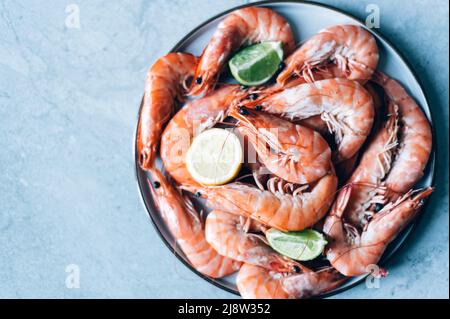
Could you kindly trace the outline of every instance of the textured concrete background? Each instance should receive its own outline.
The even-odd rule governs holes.
[[[4,172],[0,175],[0,297],[85,297],[228,298],[233,296],[200,279],[177,261],[158,237],[140,201],[133,170],[132,138],[146,70],[157,57],[165,53],[187,32],[213,15],[246,1],[235,0],[145,1],[108,1],[92,0],[26,1],[0,0],[0,166]],[[366,4],[377,3],[381,10],[381,32],[404,53],[422,79],[434,116],[438,141],[437,188],[427,213],[409,241],[389,265],[390,275],[381,281],[380,289],[367,289],[363,284],[336,297],[343,298],[389,298],[448,297],[448,246],[448,30],[449,10],[447,0],[421,1],[389,1],[385,0],[357,1],[323,1],[364,19]],[[80,29],[66,28],[66,7],[74,2],[80,9]],[[66,288],[66,266],[77,264],[80,271],[80,289]]]

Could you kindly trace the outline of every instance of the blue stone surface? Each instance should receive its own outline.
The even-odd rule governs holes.
[[[158,237],[142,204],[135,180],[132,146],[135,124],[147,68],[158,57],[164,54],[191,29],[221,11],[246,2],[239,0],[193,0],[109,1],[94,0],[25,1],[1,0],[0,5],[0,166],[2,170],[0,177],[0,298],[87,298],[91,297],[120,298],[237,298],[199,278],[177,260]],[[434,116],[438,154],[436,189],[426,213],[407,243],[389,263],[389,276],[381,280],[379,289],[370,289],[362,284],[333,298],[449,298],[448,133],[448,99],[449,9],[447,1],[437,0],[391,1],[383,0],[355,1],[335,0],[323,2],[365,19],[367,4],[376,3],[381,11],[381,33],[394,43],[409,60],[422,81]],[[79,289],[73,281],[72,263],[80,271]],[[79,29],[70,16],[79,8]]]

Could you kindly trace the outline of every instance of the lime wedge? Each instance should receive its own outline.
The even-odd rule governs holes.
[[[238,82],[244,85],[251,86],[261,85],[271,79],[274,74],[276,73],[283,58],[283,50],[281,42],[262,42],[262,43],[249,46],[235,54],[229,62],[231,73]]]
[[[186,165],[188,170],[191,175],[198,183],[206,185],[221,185],[226,183],[235,178],[239,171],[243,160],[243,150],[239,138],[229,130],[214,128],[205,131],[198,135],[193,141],[186,155]]]
[[[281,254],[296,260],[303,261],[311,260],[317,257],[322,253],[327,242],[322,234],[316,231],[311,229],[295,232],[283,232],[273,228],[266,231],[266,236],[271,247]]]

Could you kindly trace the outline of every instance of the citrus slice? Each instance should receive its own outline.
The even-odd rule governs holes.
[[[221,185],[226,183],[236,177],[243,161],[243,150],[239,138],[229,130],[214,128],[205,131],[198,135],[193,141],[187,153],[186,160],[186,165],[188,170],[191,175],[198,183],[208,185]]]
[[[251,86],[261,85],[271,79],[274,74],[276,73],[283,58],[283,50],[281,42],[262,42],[262,43],[249,46],[235,54],[229,62],[231,73],[238,82],[244,85]]]
[[[295,232],[283,232],[273,228],[266,231],[266,236],[271,247],[281,254],[296,260],[303,261],[311,260],[317,257],[322,253],[327,242],[322,234],[316,231],[311,229]]]

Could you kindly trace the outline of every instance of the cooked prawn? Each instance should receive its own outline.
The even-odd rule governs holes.
[[[187,82],[194,74],[198,59],[192,55],[184,53],[169,53],[156,61],[149,70],[147,75],[143,100],[139,120],[137,138],[138,161],[141,168],[148,170],[153,166],[156,153],[156,149],[159,144],[162,131],[164,126],[174,111],[175,99],[181,100],[186,89]]]
[[[264,41],[281,41],[284,45],[284,51],[286,55],[291,53],[295,47],[295,43],[293,33],[289,24],[283,17],[272,10],[267,8],[253,7],[246,7],[232,12],[220,23],[203,52],[199,64],[195,73],[195,79],[190,89],[190,95],[208,94],[214,87],[221,71],[231,54],[244,45],[247,45]]]
[[[415,191],[410,191],[394,202],[390,202],[374,215],[365,228],[361,232],[351,225],[345,223],[345,213],[346,207],[351,197],[352,187],[346,187],[341,192],[324,224],[323,230],[330,241],[326,249],[326,255],[333,267],[346,276],[356,276],[364,274],[368,272],[367,266],[377,263],[381,257],[387,246],[398,234],[405,227],[410,223],[420,210],[423,203],[423,199],[429,196],[432,192],[432,188],[427,188]]]
[[[383,204],[388,200],[395,200],[416,183],[421,176],[428,159],[431,148],[431,132],[429,124],[425,117],[413,100],[404,96],[404,90],[400,88],[398,82],[389,82],[390,87],[386,89],[388,106],[387,119],[375,135],[365,151],[358,166],[352,175],[348,182],[353,189],[346,211],[346,219],[357,229],[363,228],[375,212],[374,206]],[[396,95],[405,97],[396,101],[390,96],[396,87],[400,93]]]
[[[197,184],[191,176],[186,167],[185,160],[186,154],[194,137],[203,131],[213,126],[218,122],[222,121],[226,117],[227,111],[239,87],[238,85],[228,85],[220,88],[211,93],[206,97],[191,101],[187,104],[179,111],[175,115],[169,122],[164,131],[161,139],[160,154],[166,170],[179,184]]]
[[[261,161],[269,171],[287,181],[292,183],[303,184],[314,182],[329,172],[331,167],[331,151],[327,143],[319,133],[306,127],[300,126],[279,118],[272,115],[250,110],[243,108],[237,110],[232,108],[228,114],[238,120],[238,130],[242,135],[247,137],[249,141],[255,149]]]
[[[348,181],[348,185],[353,189],[351,196],[351,200],[348,201],[346,219],[355,227],[361,229],[367,224],[367,220],[374,214],[374,205],[379,205],[384,204],[387,199],[386,189],[384,186],[384,181],[391,171],[393,161],[399,144],[398,135],[399,126],[398,123],[398,108],[393,104],[389,102],[387,119],[383,124],[365,150],[362,156],[359,164]]]
[[[301,274],[289,274],[276,272],[260,267],[248,264],[244,264],[239,271],[236,282],[241,296],[246,299],[284,299],[307,298],[319,295],[327,292],[342,284],[347,279],[330,267],[325,268],[317,271],[313,271],[303,266]]]
[[[282,288],[282,282],[283,274],[250,264],[243,264],[238,273],[236,281],[237,287],[243,299],[294,299]]]
[[[319,81],[312,83],[302,84],[282,90],[275,90],[269,89],[254,101],[246,101],[240,104],[252,108],[260,108],[269,113],[280,115],[291,120],[300,120],[318,115],[326,122],[331,133],[333,133],[338,147],[335,157],[338,162],[352,157],[360,148],[371,131],[374,118],[374,109],[372,97],[358,82],[337,78]]]
[[[401,194],[409,190],[422,176],[430,155],[432,147],[432,133],[429,121],[415,101],[397,81],[380,72],[376,72],[374,76],[374,80],[383,87],[390,102],[394,104],[398,109],[400,129],[399,130],[399,146],[389,174],[385,181],[385,185],[390,191]]]
[[[297,299],[304,298],[308,298],[326,293],[338,287],[347,279],[332,267],[326,267],[316,271],[303,270],[304,273],[288,275],[282,279],[282,288],[290,295]]]
[[[374,121],[372,127],[371,132],[367,138],[365,143],[373,139],[373,135],[377,133],[383,121],[384,111],[384,103],[379,88],[375,86],[373,82],[368,82],[363,86],[369,93],[372,96],[374,108]],[[345,183],[351,176],[356,168],[365,147],[364,144],[361,149],[350,158],[335,164],[336,173],[340,182],[341,183]],[[301,121],[302,124],[310,125],[314,129],[319,131],[323,135],[328,137],[329,132],[327,128],[327,124],[322,120],[320,116],[315,116]]]
[[[304,185],[291,193],[287,193],[281,188],[265,190],[260,189],[251,185],[239,183],[232,183],[220,186],[201,187],[191,186],[183,187],[189,191],[207,199],[207,205],[214,209],[220,209],[235,214],[240,215],[254,219],[265,225],[276,228],[283,231],[298,231],[310,227],[324,217],[328,210],[334,198],[337,187],[337,177],[332,169],[329,174],[324,176],[318,181],[311,185]]]
[[[377,44],[374,38],[370,32],[359,26],[353,25],[337,25],[321,31],[308,40],[286,59],[286,68],[278,75],[277,82],[281,85],[286,85],[292,78],[299,77],[308,82],[333,77],[340,77],[364,82],[370,79],[377,66],[379,57]]]
[[[264,236],[251,231],[251,226],[256,222],[249,219],[244,222],[242,217],[218,210],[214,210],[208,214],[205,224],[205,235],[208,242],[219,254],[235,260],[259,266],[279,272],[295,272],[298,267],[298,263],[275,252],[267,243]],[[259,231],[262,227],[257,225],[252,227]]]
[[[154,168],[150,170],[153,181],[149,183],[153,198],[161,216],[169,229],[172,235],[187,258],[196,270],[204,274],[213,278],[219,278],[230,274],[236,271],[240,268],[240,263],[217,253],[206,241],[202,223],[198,214],[191,202],[186,196],[182,196],[165,177],[159,170]]]

